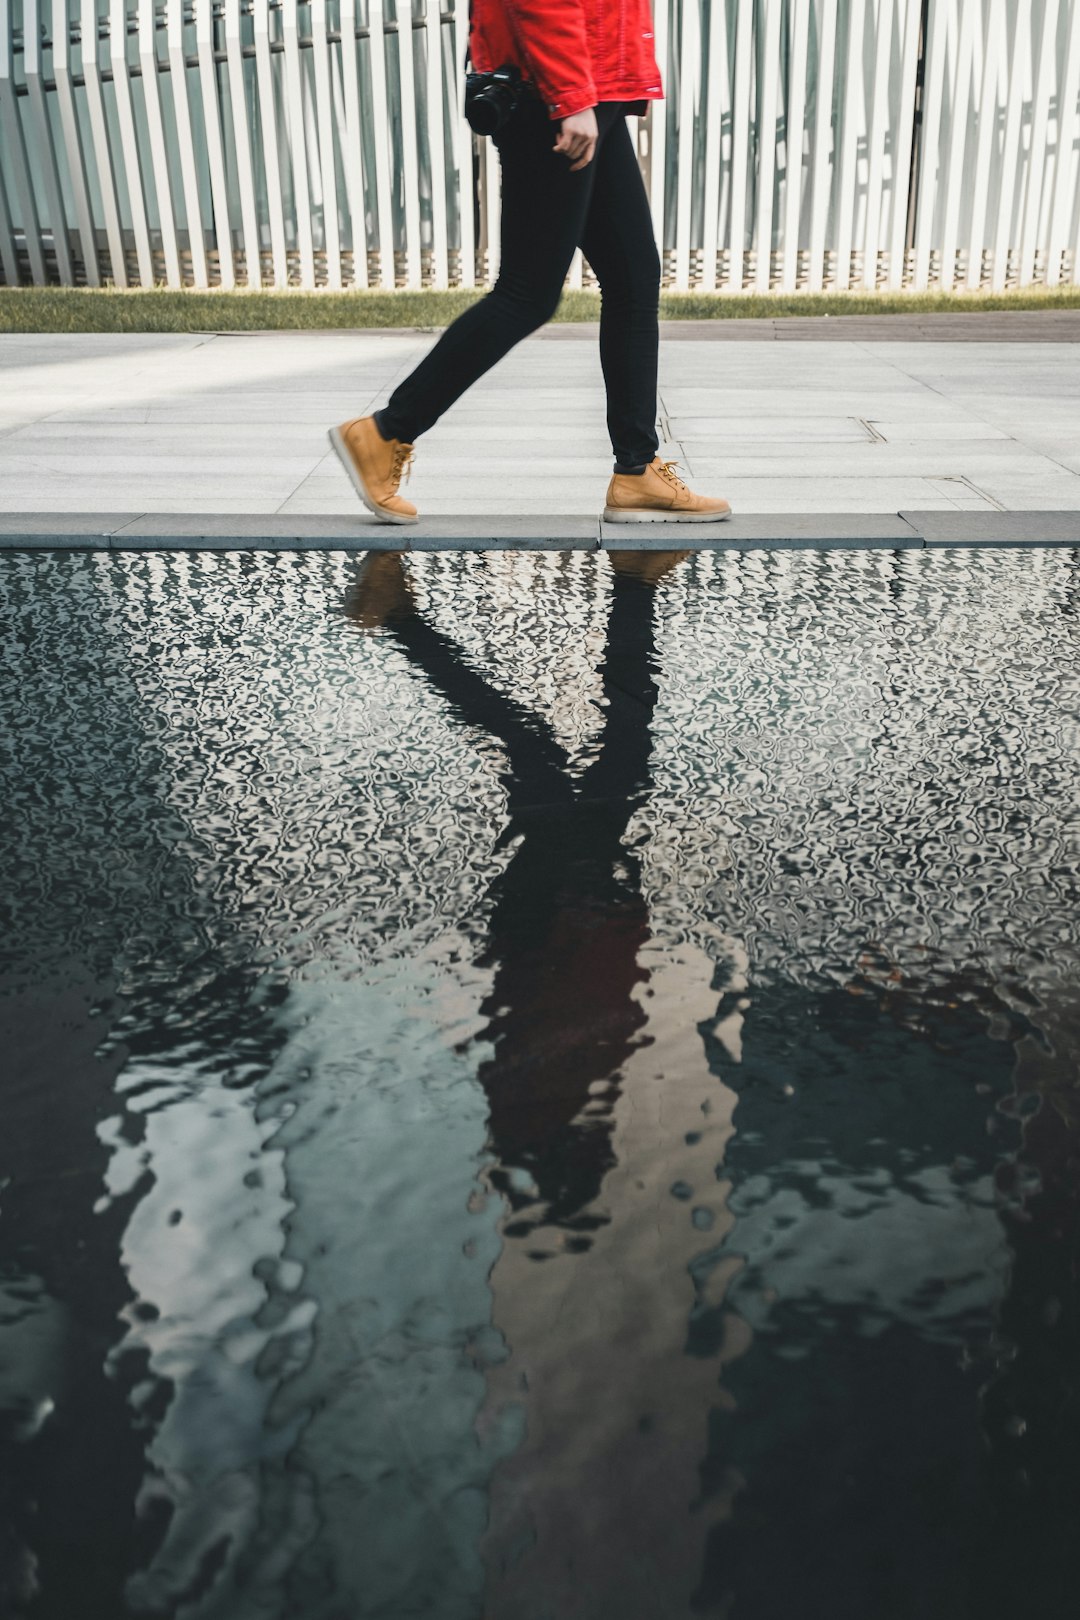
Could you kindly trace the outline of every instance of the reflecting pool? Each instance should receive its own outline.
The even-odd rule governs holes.
[[[1073,1616],[1080,1607],[1080,625],[1080,559],[1065,551],[646,554],[9,554],[0,565],[4,657],[0,1213],[0,1613],[52,1620],[691,1620],[947,1620]]]

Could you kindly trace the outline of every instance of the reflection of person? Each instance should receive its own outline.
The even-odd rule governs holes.
[[[417,508],[398,493],[416,442],[469,387],[556,311],[574,252],[580,246],[601,286],[600,352],[607,393],[607,422],[615,460],[604,516],[632,521],[691,521],[724,519],[731,511],[726,500],[695,495],[658,454],[657,417],[658,299],[661,269],[646,192],[626,120],[663,94],[654,52],[649,0],[508,0],[474,0],[469,39],[473,67],[483,75],[505,64],[516,66],[525,80],[516,106],[492,137],[499,154],[502,180],[500,275],[490,293],[456,320],[380,411],[333,427],[329,437],[362,501],[378,519],[395,523],[415,523]]]
[[[729,1271],[716,1267],[705,1298],[693,1269],[704,1243],[711,1250],[731,1224],[716,1167],[728,1135],[734,1094],[708,1067],[699,1030],[715,1021],[714,963],[688,945],[674,955],[652,939],[639,850],[626,831],[651,791],[652,716],[657,699],[653,588],[685,552],[612,554],[613,579],[603,663],[604,720],[590,762],[575,780],[558,741],[540,717],[488,683],[418,610],[398,554],[370,556],[348,606],[355,623],[384,630],[462,723],[499,740],[508,815],[498,845],[513,852],[492,883],[483,957],[493,976],[482,1006],[491,1053],[477,1071],[488,1099],[489,1181],[506,1201],[501,1252],[491,1273],[495,1323],[511,1355],[487,1370],[488,1399],[480,1430],[500,1431],[507,1414],[524,1404],[525,1433],[493,1478],[485,1549],[489,1586],[485,1615],[523,1620],[548,1612],[586,1620],[605,1612],[630,1620],[688,1612],[709,1529],[726,1510],[738,1482],[723,1475],[712,1501],[700,1503],[699,1467],[720,1368],[745,1347],[732,1328],[717,1355],[686,1356],[688,1322],[696,1309],[719,1309]]]
[[[381,624],[459,719],[496,737],[505,749],[508,822],[499,843],[515,852],[492,884],[487,959],[495,973],[484,1007],[495,1055],[479,1071],[491,1107],[491,1133],[500,1164],[528,1174],[549,1219],[569,1219],[595,1196],[610,1158],[606,1145],[620,1064],[633,1049],[645,1017],[632,992],[645,976],[637,958],[649,930],[638,856],[622,842],[627,825],[649,790],[650,719],[655,702],[652,585],[686,553],[613,553],[614,585],[603,674],[606,711],[596,756],[573,785],[567,773],[567,756],[541,717],[496,690],[466,664],[455,644],[426,621],[415,607],[399,554],[372,554],[349,604],[354,620]],[[497,1177],[510,1202],[519,1202],[512,1179]],[[611,1081],[612,1090],[599,1099],[590,1095],[593,1084]],[[580,1115],[590,1106],[589,1128],[582,1128]]]
[[[491,1108],[491,1132],[500,1166],[527,1173],[549,1217],[569,1219],[595,1196],[610,1159],[607,1143],[617,1074],[646,1020],[632,993],[644,976],[637,957],[648,930],[638,857],[622,843],[627,824],[648,791],[649,725],[655,701],[651,585],[686,553],[617,553],[603,680],[607,710],[596,756],[574,786],[567,773],[567,756],[540,716],[500,693],[466,665],[458,648],[416,611],[399,555],[372,554],[350,607],[359,622],[383,622],[396,643],[461,720],[498,738],[505,751],[508,823],[499,842],[515,851],[492,885],[488,951],[495,977],[484,1007],[495,1054],[480,1070]],[[519,1201],[512,1178],[496,1175],[510,1202]],[[612,1080],[613,1092],[594,1100],[589,1087]],[[580,1116],[591,1103],[588,1129],[581,1128]]]

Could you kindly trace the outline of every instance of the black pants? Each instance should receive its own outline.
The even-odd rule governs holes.
[[[500,276],[489,294],[459,317],[376,415],[381,434],[412,444],[482,375],[555,313],[575,249],[580,246],[601,286],[600,354],[607,395],[607,423],[618,468],[640,469],[657,455],[656,409],[660,265],[646,193],[625,117],[630,103],[602,102],[596,109],[599,138],[592,163],[571,173],[570,159],[552,150],[559,126],[539,99],[526,95],[495,139],[502,171]]]

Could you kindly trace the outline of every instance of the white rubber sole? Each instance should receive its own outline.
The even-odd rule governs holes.
[[[379,520],[387,523],[401,525],[410,525],[418,522],[418,516],[412,517],[390,513],[372,499],[349,452],[339,429],[335,427],[328,430],[328,437],[353,486],[366,508]]]
[[[604,506],[603,519],[608,522],[617,523],[648,523],[665,522],[672,523],[717,522],[725,521],[733,515],[730,511],[724,513],[706,512],[679,512],[671,510],[644,510],[620,509]]]

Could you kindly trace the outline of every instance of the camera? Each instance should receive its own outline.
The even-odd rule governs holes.
[[[522,76],[515,64],[505,63],[491,73],[472,72],[466,75],[465,116],[472,129],[479,135],[489,136],[505,126],[518,104],[522,88]]]

